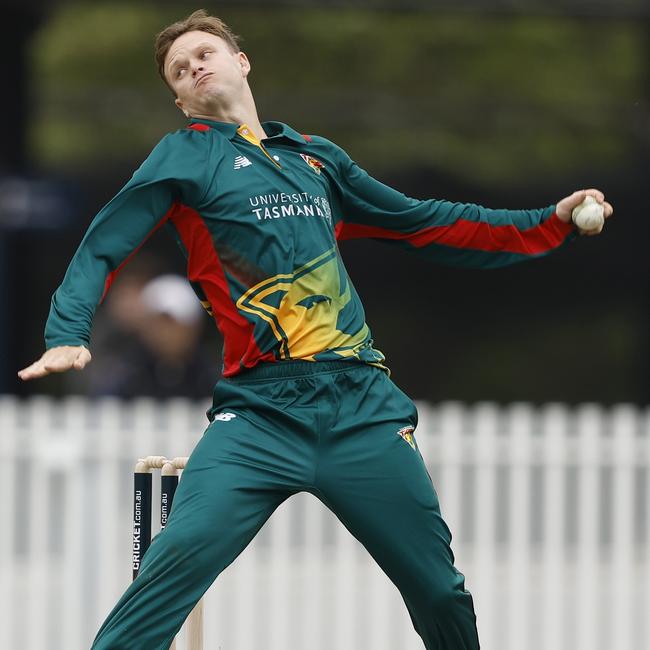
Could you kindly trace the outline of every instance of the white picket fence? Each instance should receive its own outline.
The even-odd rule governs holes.
[[[450,403],[435,407],[419,404],[420,422],[416,435],[441,500],[443,513],[453,533],[456,562],[474,596],[483,650],[647,650],[650,645],[650,420],[648,412],[626,406],[604,409],[591,405],[572,410],[557,404],[538,409],[521,403],[503,409],[487,403],[471,407]],[[173,401],[169,403],[33,399],[28,401],[0,397],[0,492],[2,512],[0,531],[0,648],[28,650],[82,650],[89,647],[96,630],[130,580],[132,473],[135,458],[154,453],[170,457],[188,454],[205,428],[204,404]],[[205,598],[205,648],[219,650],[422,650],[398,592],[364,550],[316,499],[303,493],[284,503],[238,560],[219,577]]]

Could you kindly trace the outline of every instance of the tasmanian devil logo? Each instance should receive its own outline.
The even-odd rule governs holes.
[[[315,356],[325,349],[341,358],[357,357],[359,348],[369,336],[369,330],[366,324],[355,334],[348,333],[344,324],[348,320],[340,315],[353,297],[351,285],[341,265],[336,246],[332,248],[290,273],[280,274],[267,279],[252,287],[237,300],[237,308],[254,315],[267,323],[279,344],[280,359],[300,359],[316,361]]]
[[[301,153],[300,155],[307,164],[318,174],[320,174],[322,169],[324,168],[324,164],[318,160],[310,156]]]
[[[415,451],[416,448],[415,443],[415,439],[413,435],[415,428],[412,426],[407,426],[397,431],[397,434],[403,438]]]

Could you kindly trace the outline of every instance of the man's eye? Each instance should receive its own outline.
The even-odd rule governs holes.
[[[206,58],[207,54],[211,53],[209,52],[211,51],[203,51],[200,56],[201,60],[202,59]]]
[[[184,71],[185,73],[185,68],[179,68],[176,73],[176,77],[179,78]]]

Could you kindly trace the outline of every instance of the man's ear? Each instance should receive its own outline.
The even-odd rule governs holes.
[[[240,51],[238,54],[240,66],[244,77],[247,77],[251,69],[251,65],[249,59],[245,53]]]
[[[179,98],[176,98],[174,102],[177,107],[183,112],[186,117],[189,117],[189,112],[183,107],[183,103],[182,102]]]

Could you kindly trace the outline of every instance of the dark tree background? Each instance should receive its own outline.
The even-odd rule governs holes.
[[[222,3],[212,9],[244,37],[243,46],[254,64],[250,80],[262,119],[279,119],[306,133],[319,133],[337,142],[375,176],[413,196],[446,198],[497,207],[542,207],[581,187],[600,187],[617,210],[602,237],[581,239],[550,258],[496,271],[466,271],[435,266],[404,252],[373,242],[351,242],[341,246],[349,272],[364,302],[377,347],[385,351],[395,379],[413,397],[430,400],[647,402],[649,389],[647,208],[644,195],[650,168],[650,13],[644,2],[565,2],[490,3],[490,14],[480,2]],[[153,65],[152,42],[156,31],[197,7],[182,3],[95,2],[7,3],[4,13],[12,26],[3,39],[2,66],[9,94],[2,104],[0,166],[0,391],[15,393],[61,393],[67,390],[61,377],[20,385],[15,371],[40,355],[49,299],[92,216],[123,184],[162,135],[185,125]],[[169,270],[184,271],[173,242],[160,234],[146,246]],[[222,344],[211,327],[204,334],[215,350]]]

